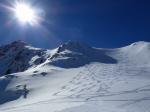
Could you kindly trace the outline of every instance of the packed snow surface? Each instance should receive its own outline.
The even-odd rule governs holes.
[[[20,41],[16,41],[8,45],[0,47],[0,107],[0,112],[150,112],[150,47],[150,43],[146,42],[137,42],[130,45],[121,48],[111,49],[94,48],[82,43],[78,42],[68,42],[62,45],[55,49],[51,50],[45,50],[37,48],[32,47],[25,43]]]

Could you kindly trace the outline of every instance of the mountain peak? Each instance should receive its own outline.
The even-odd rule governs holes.
[[[9,45],[16,46],[22,46],[29,45],[27,43],[21,40],[16,40],[18,41],[15,41],[9,44]]]
[[[58,47],[58,53],[64,51],[64,50],[68,50],[76,52],[84,52],[88,51],[92,49],[93,48],[88,45],[84,43],[77,41],[69,41],[63,44]]]
[[[24,46],[28,46],[28,44],[23,41],[19,40],[15,41],[14,41],[8,44],[1,46],[0,45],[0,49],[9,49],[13,48],[20,49],[26,47]]]
[[[3,75],[4,75],[17,72],[21,72],[28,69],[28,68],[32,66],[36,66],[40,64],[46,60],[47,58],[45,52],[45,50],[34,48],[33,48],[26,43],[20,40],[16,40],[18,41],[15,41],[11,43],[0,47],[0,65],[4,67],[2,68],[0,68],[0,76]]]

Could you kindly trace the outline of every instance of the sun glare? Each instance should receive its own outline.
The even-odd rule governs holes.
[[[14,11],[16,17],[20,22],[27,23],[34,23],[35,22],[37,18],[35,17],[37,16],[35,10],[33,9],[28,5],[23,3],[18,3],[20,4],[16,4]]]
[[[37,14],[35,9],[34,9],[29,5],[25,3],[17,3],[14,8],[14,12],[15,16],[21,23],[26,24],[24,23],[34,24],[38,22],[38,14]]]
[[[15,1],[17,2],[11,5],[13,6],[9,8],[10,10],[11,11],[12,11],[15,18],[19,23],[23,24],[27,24],[34,25],[38,24],[42,21],[43,21],[42,15],[43,16],[41,13],[41,9],[38,8],[38,9],[31,5],[32,3],[27,2],[23,1]]]
[[[14,20],[20,23],[20,24],[27,25],[35,26],[36,25],[40,26],[43,21],[45,21],[44,19],[45,15],[45,11],[42,9],[38,7],[37,6],[36,4],[29,0],[14,0],[14,2],[12,2],[12,1],[7,4],[1,4],[1,7],[5,8],[9,13],[11,18],[13,19],[9,21],[14,21]]]

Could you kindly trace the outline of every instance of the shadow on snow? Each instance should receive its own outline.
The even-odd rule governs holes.
[[[5,76],[5,78],[1,79],[0,80],[0,104],[3,104],[8,102],[13,101],[21,97],[22,96],[25,98],[27,98],[27,95],[29,91],[26,89],[26,85],[22,86],[24,88],[17,88],[14,90],[8,90],[6,89],[9,84],[13,78],[17,78],[14,76],[9,75]]]

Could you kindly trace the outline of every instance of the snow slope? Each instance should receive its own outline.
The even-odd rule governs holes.
[[[71,42],[71,41],[64,44],[53,50],[47,50],[37,49],[30,46],[21,42],[17,42],[17,50],[23,48],[18,45],[22,44],[24,50],[30,54],[26,55],[22,55],[21,62],[27,66],[19,71],[15,69],[21,65],[14,65],[9,67],[15,71],[7,75],[3,74],[0,78],[0,112],[149,112],[150,110],[149,105],[150,107],[150,59],[149,61],[150,53],[150,43],[146,42],[137,42],[125,47],[113,49],[106,49],[94,48],[82,43],[78,42]],[[0,64],[2,68],[5,65],[4,62],[8,62],[15,60],[12,58],[8,61],[6,55],[0,59]],[[10,58],[19,53],[11,52]],[[42,61],[35,63],[38,58],[42,59]],[[8,47],[4,46],[6,47],[1,47],[2,51]],[[5,51],[9,51],[8,55],[10,53],[10,49]],[[2,74],[3,72],[3,68],[0,72]],[[8,65],[4,67],[8,69]],[[11,43],[9,46],[13,44]]]

